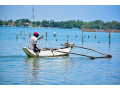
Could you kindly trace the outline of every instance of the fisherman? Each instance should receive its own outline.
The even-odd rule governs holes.
[[[36,32],[34,32],[34,36],[31,36],[29,42],[28,49],[33,50],[35,52],[40,52],[40,49],[36,46],[37,42],[37,40],[41,39],[42,37],[43,39],[43,34],[40,38],[36,38],[40,35]]]

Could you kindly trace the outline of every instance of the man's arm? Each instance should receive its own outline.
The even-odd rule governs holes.
[[[42,38],[43,38],[43,34],[39,39],[38,37],[38,40]]]

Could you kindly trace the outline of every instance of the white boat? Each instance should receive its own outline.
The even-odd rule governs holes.
[[[45,48],[39,52],[37,52],[37,53],[32,50],[29,49],[25,47],[22,47],[23,50],[28,57],[51,57],[60,56],[64,56],[69,54],[71,50],[74,45],[74,43],[69,44],[68,40],[67,42],[64,43],[66,44],[60,44],[66,47],[60,48],[56,48],[52,49],[50,48]]]
[[[53,49],[47,48],[44,49],[39,52],[36,53],[32,50],[27,49],[29,48],[23,47],[22,48],[23,50],[28,57],[51,57],[60,56],[64,56],[69,54],[72,48],[70,45],[69,47],[57,48]]]

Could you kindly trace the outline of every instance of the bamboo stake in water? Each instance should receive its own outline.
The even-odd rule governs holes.
[[[77,39],[77,34],[76,37]]]
[[[88,37],[89,39],[89,34]]]
[[[16,35],[16,39],[18,39],[18,35]]]
[[[111,37],[110,31],[109,33],[109,49],[110,49]]]
[[[95,40],[96,38],[96,32],[95,34]]]
[[[23,39],[25,39],[25,33],[24,31],[24,35]]]
[[[84,42],[83,37],[83,30],[82,33],[82,44]]]
[[[54,37],[56,37],[56,32],[54,32]]]
[[[20,33],[20,37],[22,34],[22,30]]]
[[[47,31],[46,33],[46,41],[47,39]]]
[[[31,36],[31,31],[29,34],[29,39]]]

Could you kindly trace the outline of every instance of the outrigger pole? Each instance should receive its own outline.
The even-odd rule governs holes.
[[[82,54],[72,53],[64,52],[60,51],[56,51],[54,52],[59,52],[69,54],[71,54],[83,56],[90,57],[90,59],[101,58],[108,58],[108,56],[96,57],[91,56]]]
[[[92,49],[84,47],[76,46],[72,46],[75,47],[86,49],[96,52],[103,55],[107,55],[109,57],[113,57],[111,55],[102,53]]]
[[[92,49],[84,47],[76,46],[71,46],[74,47],[81,48],[90,50],[96,52],[100,54],[104,55],[106,56],[96,57],[87,55],[74,53],[70,53],[58,51],[54,51],[56,52],[60,52],[62,53],[73,54],[83,56],[90,57],[91,59],[100,58],[112,58],[112,55],[102,53]],[[66,46],[66,45],[61,44],[61,45]]]

